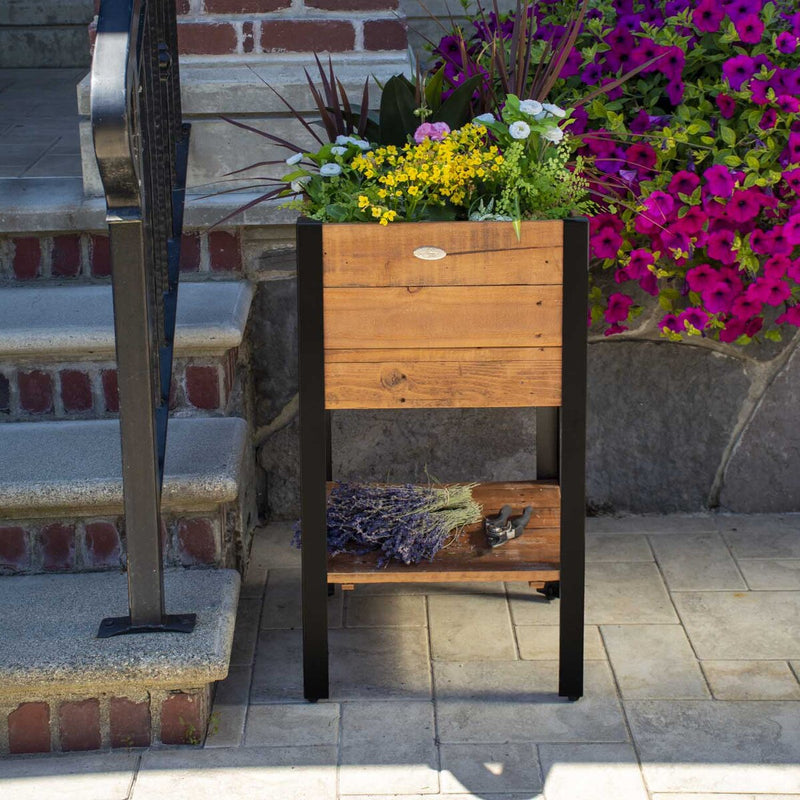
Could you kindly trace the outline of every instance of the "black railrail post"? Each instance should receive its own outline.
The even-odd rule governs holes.
[[[564,222],[563,274],[562,373],[562,404],[560,412],[559,479],[561,490],[560,632],[559,695],[575,700],[583,695],[585,543],[585,477],[587,349],[587,331],[586,316],[588,289],[588,222],[584,219],[569,219]]]
[[[116,634],[161,631],[190,632],[195,626],[195,614],[165,615],[160,512],[166,445],[189,130],[181,119],[175,7],[173,0],[101,0],[91,78],[91,113],[95,152],[105,192],[110,243],[119,393],[124,512],[127,548],[129,616],[103,619],[98,635],[102,639]]]
[[[301,489],[303,668],[305,698],[312,701],[328,698],[327,544],[326,481],[330,476],[329,417],[325,410],[322,241],[322,224],[308,220],[301,220],[297,223],[298,315],[299,347],[299,398]]]

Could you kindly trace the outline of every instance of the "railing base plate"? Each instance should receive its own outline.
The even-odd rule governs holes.
[[[163,632],[190,633],[194,630],[196,622],[196,614],[179,614],[175,615],[164,615],[160,623],[141,625],[132,625],[130,616],[121,617],[105,618],[101,623],[97,638],[103,639],[119,635],[144,633]]]

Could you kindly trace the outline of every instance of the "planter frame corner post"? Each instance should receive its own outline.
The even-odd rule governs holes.
[[[302,622],[304,697],[313,702],[329,696],[328,666],[326,481],[330,478],[330,459],[328,413],[325,409],[324,340],[322,253],[322,223],[301,218],[297,224],[297,284],[300,450],[302,542]]]

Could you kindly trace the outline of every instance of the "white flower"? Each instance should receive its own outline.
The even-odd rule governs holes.
[[[342,135],[338,135],[335,140],[335,145],[346,145],[351,143],[351,137],[346,136]]]
[[[331,153],[337,156],[341,156],[347,153],[347,147],[336,145],[331,148]]]
[[[321,166],[319,171],[322,176],[330,177],[340,175],[342,172],[342,167],[335,163],[326,163]]]
[[[548,103],[544,103],[541,107],[551,115],[560,118],[564,118],[566,114],[564,109],[556,105]]]
[[[310,181],[310,176],[306,175],[299,177],[295,180],[291,182],[290,186],[293,192],[298,193],[302,193],[306,184]]]
[[[371,149],[370,143],[364,140],[354,137],[348,137],[349,142],[354,145],[358,147],[363,151],[367,151]]]
[[[515,121],[509,127],[509,133],[511,137],[517,140],[524,140],[529,137],[531,130],[529,125],[523,121]]]
[[[303,157],[303,153],[296,153],[286,159],[286,164],[290,166],[296,165],[301,161]]]
[[[519,105],[519,108],[521,112],[532,117],[542,112],[543,106],[541,103],[535,100],[530,99],[521,101]]]
[[[561,141],[564,137],[564,132],[558,126],[553,126],[548,128],[541,134],[544,139],[551,142],[557,143]]]
[[[485,113],[476,117],[472,120],[473,124],[479,125],[488,123],[492,123],[496,121],[494,115],[491,113]]]

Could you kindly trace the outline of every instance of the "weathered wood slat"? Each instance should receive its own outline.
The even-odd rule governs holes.
[[[525,505],[533,505],[534,512],[523,536],[493,549],[488,546],[481,523],[466,527],[456,539],[430,562],[417,565],[392,564],[383,568],[377,568],[377,554],[357,555],[341,554],[328,559],[328,582],[336,583],[427,582],[484,581],[542,581],[559,580],[559,546],[560,490],[555,482],[534,482],[483,483],[474,488],[473,496],[483,506],[484,514],[496,513],[503,504],[510,503],[516,513],[520,513]]]
[[[458,351],[437,351],[441,360],[416,360],[415,355],[426,351],[400,351],[402,358],[377,361],[358,360],[348,363],[326,359],[325,375],[326,409],[499,407],[558,406],[561,401],[561,348],[519,348],[527,353],[527,360],[495,360],[465,361],[449,355]],[[507,347],[500,352],[510,352]]]
[[[415,347],[411,348],[338,349],[325,351],[325,363],[384,363],[396,361],[405,362],[458,362],[456,363],[535,361],[539,359],[561,358],[561,348],[545,347],[521,347],[499,348],[495,347],[475,348],[440,348]]]
[[[478,291],[473,287],[457,287],[324,289],[325,345],[326,350],[348,348],[412,348],[416,347],[445,348],[559,346],[561,342],[561,288],[557,286],[484,286]]]
[[[562,253],[563,225],[560,221],[544,222],[522,222],[519,240],[510,223],[423,223],[415,225],[393,225],[366,231],[363,224],[340,224],[323,226],[323,283],[326,287],[446,285],[558,284],[562,281],[563,261]],[[436,247],[448,254],[439,260],[422,260],[413,254],[418,247]]]

